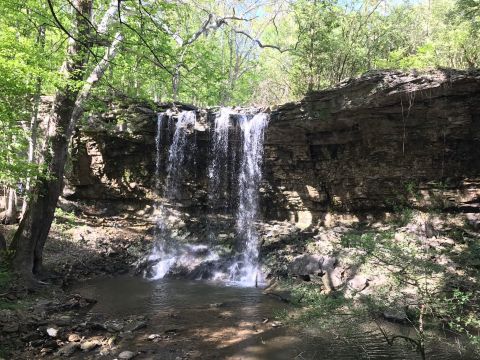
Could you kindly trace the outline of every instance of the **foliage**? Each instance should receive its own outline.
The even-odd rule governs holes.
[[[78,221],[74,213],[63,210],[60,208],[56,208],[55,213],[55,218],[54,223],[58,229],[64,232],[78,225]]]
[[[479,350],[480,340],[477,333],[480,326],[480,313],[478,307],[478,286],[468,279],[478,278],[478,257],[480,253],[477,240],[469,239],[463,230],[455,229],[453,236],[462,232],[461,241],[467,244],[468,248],[457,255],[452,254],[450,258],[462,265],[466,277],[460,277],[449,274],[449,269],[434,260],[443,252],[430,247],[421,236],[403,234],[396,236],[394,231],[367,230],[361,231],[354,231],[344,234],[339,243],[345,248],[352,248],[361,250],[355,254],[359,266],[370,266],[381,272],[388,280],[384,286],[384,291],[380,288],[373,293],[361,296],[361,302],[370,312],[378,314],[386,309],[405,308],[411,325],[415,328],[418,338],[413,340],[419,347],[424,347],[427,325],[440,321],[451,331],[467,335],[473,345]]]

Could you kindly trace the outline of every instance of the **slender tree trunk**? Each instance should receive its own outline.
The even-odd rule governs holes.
[[[8,193],[7,207],[6,208],[4,223],[7,224],[12,224],[16,223],[17,219],[17,201],[16,192],[14,188],[9,188]]]
[[[44,155],[45,161],[48,165],[47,170],[48,178],[44,177],[39,180],[32,192],[33,196],[30,200],[18,229],[12,241],[11,247],[15,252],[13,263],[14,270],[27,279],[31,279],[33,274],[39,272],[42,264],[42,256],[35,251],[38,245],[44,244],[49,232],[52,223],[57,202],[63,187],[64,166],[66,161],[69,140],[71,135],[70,122],[78,92],[74,84],[83,78],[85,64],[87,57],[87,51],[79,41],[86,43],[90,30],[90,23],[92,4],[92,0],[76,0],[74,4],[77,10],[75,21],[75,31],[76,41],[70,37],[66,60],[61,67],[65,77],[66,85],[56,93],[50,116],[51,128],[46,137],[46,147]]]
[[[36,81],[36,86],[34,98],[34,102],[32,112],[32,116],[30,124],[30,128],[29,149],[28,158],[29,162],[34,163],[36,159],[35,158],[35,154],[37,143],[38,121],[38,117],[41,98],[42,78],[38,77]],[[23,200],[21,215],[23,217],[26,211],[28,200],[28,195],[31,185],[31,178],[27,178],[25,186],[25,194]],[[43,50],[45,43],[45,26],[41,25],[38,30],[38,42]]]
[[[0,259],[1,261],[1,257],[3,253],[6,249],[6,240],[2,233],[0,231]]]
[[[177,64],[174,69],[173,72],[172,81],[172,85],[173,101],[176,102],[178,98],[179,89],[180,81],[180,68],[181,64]]]

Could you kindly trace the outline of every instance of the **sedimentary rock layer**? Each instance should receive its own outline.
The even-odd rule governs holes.
[[[268,219],[290,219],[306,226],[322,217],[329,210],[355,212],[372,211],[385,208],[396,209],[409,205],[425,208],[478,211],[480,199],[480,73],[448,70],[436,70],[420,74],[389,71],[368,73],[357,79],[348,80],[331,89],[308,94],[302,101],[267,109],[271,114],[265,141],[264,178],[260,191],[263,216]],[[149,202],[154,194],[156,112],[163,108],[139,104],[117,102],[104,113],[91,115],[86,124],[80,128],[74,140],[72,173],[66,195],[77,199],[110,200],[125,205]],[[199,120],[192,135],[197,143],[197,157],[178,195],[178,202],[191,211],[206,209],[208,196],[207,172],[213,114],[217,109],[197,109]],[[235,143],[235,130],[232,126],[230,140]]]

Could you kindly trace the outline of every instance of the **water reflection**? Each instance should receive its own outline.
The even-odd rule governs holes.
[[[179,357],[187,359],[335,359],[343,360],[350,359],[421,359],[415,351],[407,342],[399,341],[392,346],[388,345],[374,322],[360,322],[355,317],[337,316],[326,329],[314,323],[300,328],[288,326],[272,326],[275,313],[289,306],[263,294],[260,289],[229,286],[209,282],[170,280],[147,281],[139,278],[122,277],[112,279],[99,279],[81,284],[71,290],[99,301],[91,310],[92,316],[99,314],[111,318],[125,318],[132,315],[146,315],[149,321],[147,328],[123,340],[123,346],[134,347],[148,358],[175,359]],[[451,360],[475,358],[467,353],[460,353],[446,341],[427,344],[427,359]],[[170,340],[154,343],[147,340],[148,334],[156,333],[163,334],[174,328],[177,335]],[[410,328],[384,322],[383,326],[391,333],[410,335]]]

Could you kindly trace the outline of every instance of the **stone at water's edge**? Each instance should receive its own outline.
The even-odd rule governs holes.
[[[135,353],[134,353],[130,351],[122,351],[118,356],[119,359],[124,360],[129,360],[135,357]]]

